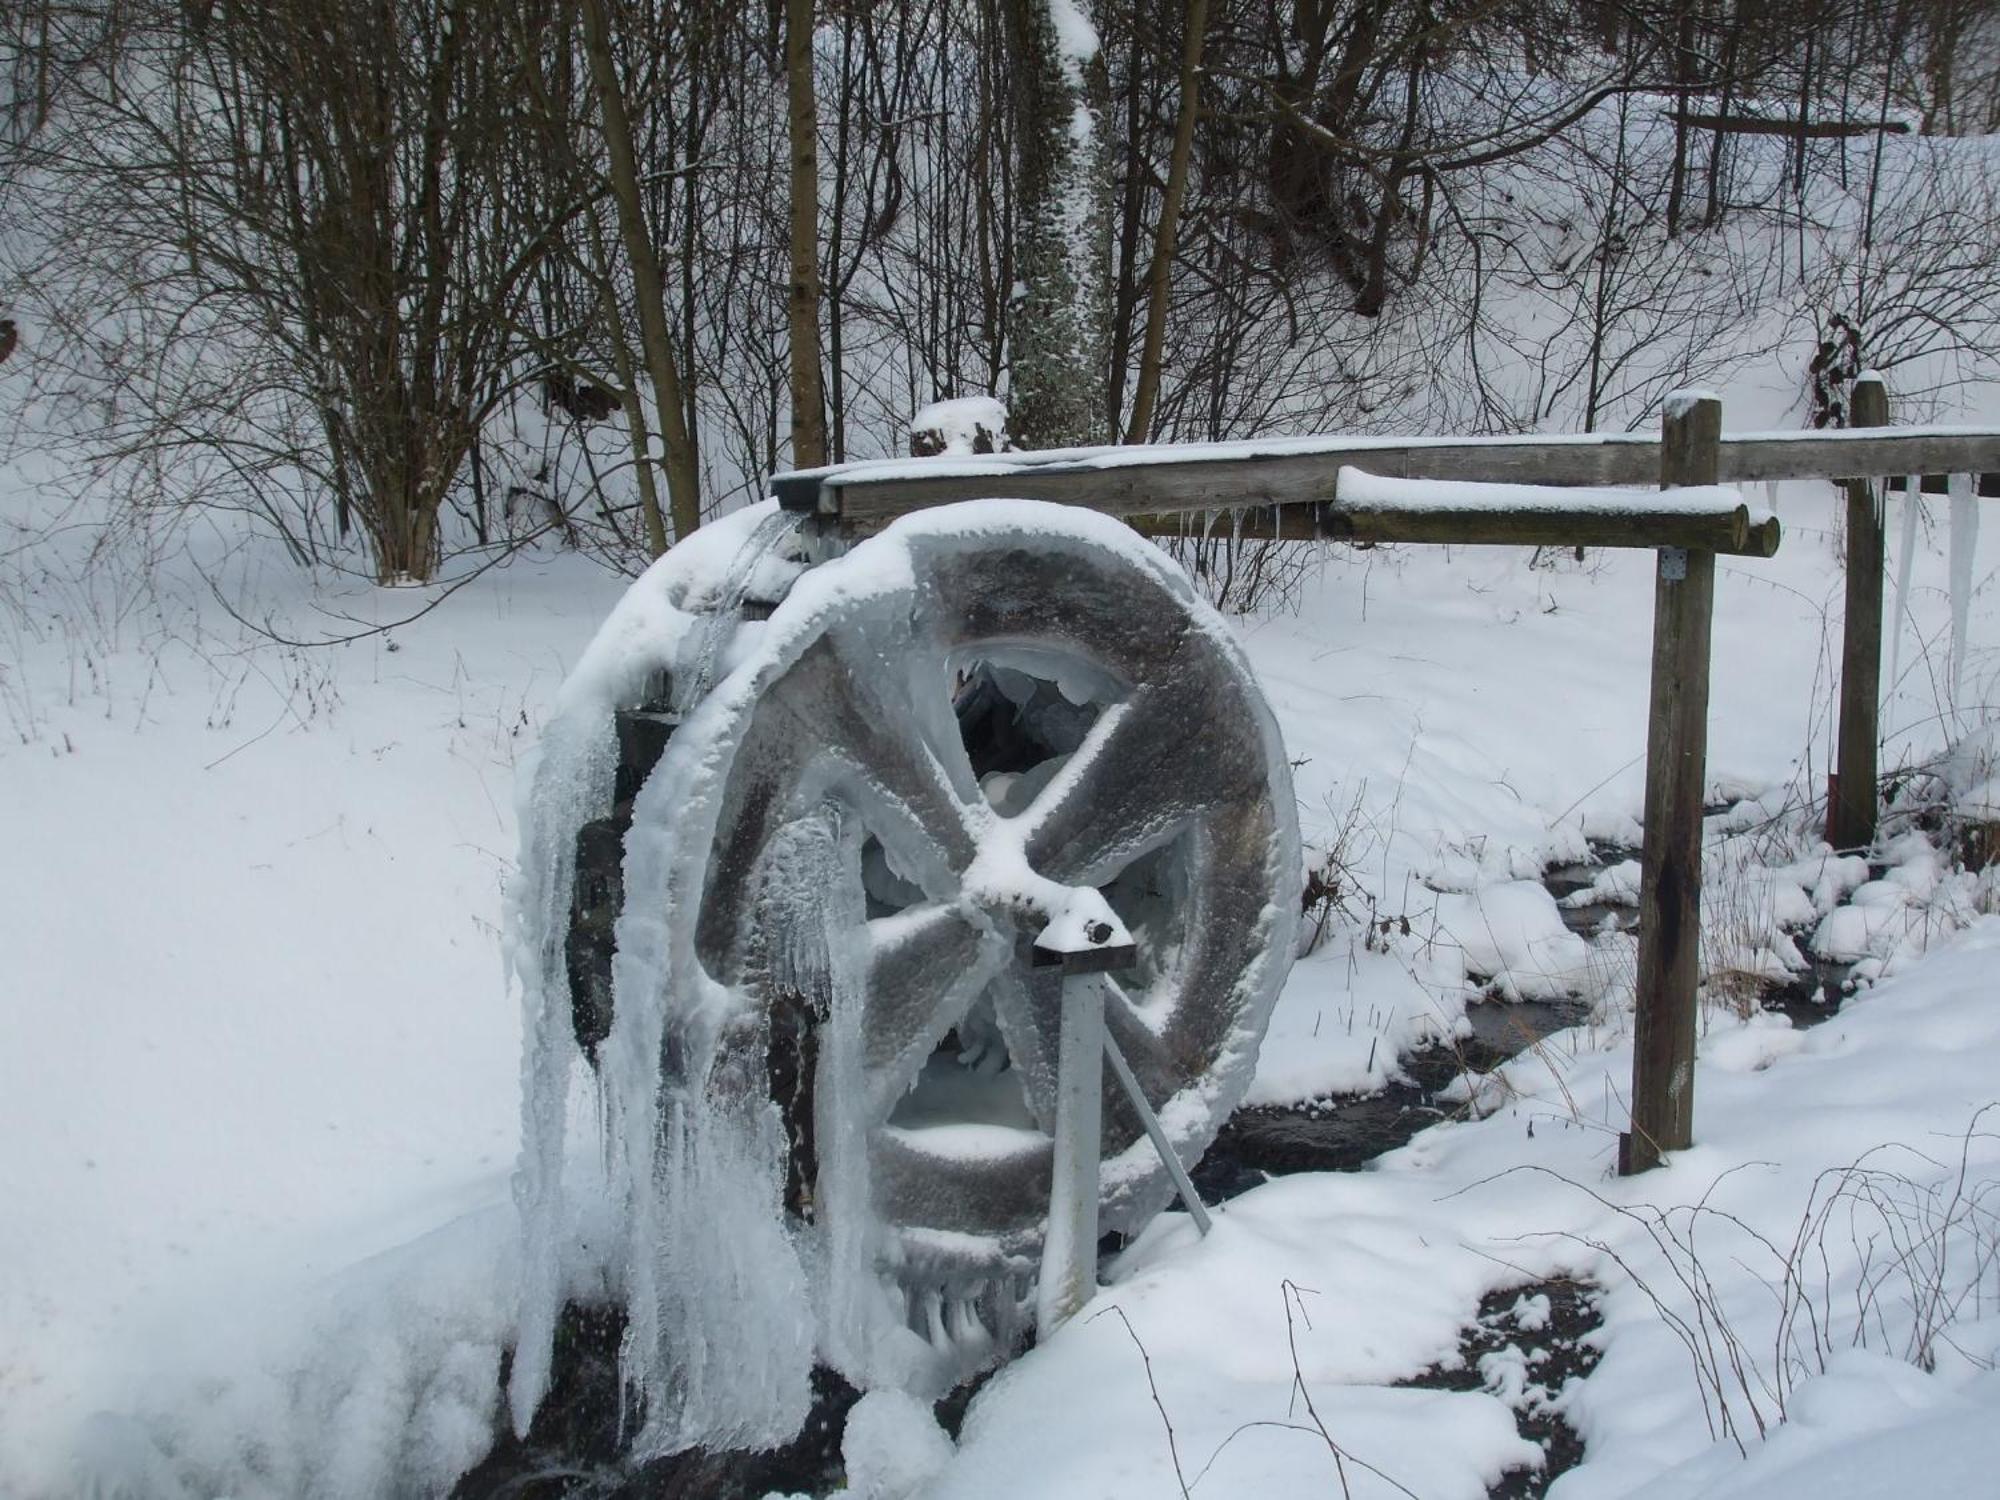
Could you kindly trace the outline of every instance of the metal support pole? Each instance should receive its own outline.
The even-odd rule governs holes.
[[[1106,973],[1131,966],[1137,949],[1125,927],[1097,890],[1074,888],[1063,907],[1046,913],[1046,924],[1029,951],[1029,985],[1058,987],[1059,1030],[1050,1210],[1037,1289],[1037,1337],[1044,1340],[1089,1301],[1096,1288],[1105,1040]]]
[[[1061,1014],[1050,1213],[1037,1291],[1037,1337],[1044,1340],[1091,1299],[1096,1289],[1104,1020],[1104,978],[1095,973],[1061,977]]]

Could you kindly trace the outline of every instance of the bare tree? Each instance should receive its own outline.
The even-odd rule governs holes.
[[[1201,65],[1208,21],[1208,0],[1187,0],[1176,126],[1157,222],[1145,288],[1146,322],[1126,442],[1144,442],[1150,439],[1158,396],[1166,321],[1172,292],[1172,272],[1200,105]]]
[[[785,63],[788,98],[790,277],[788,293],[792,462],[801,468],[827,462],[824,386],[821,376],[819,242],[819,195],[818,120],[814,71],[814,0],[786,0]]]
[[[471,26],[459,0],[221,0],[211,9],[135,0],[120,8],[118,38],[65,79],[65,113],[34,142],[35,189],[21,239],[31,247],[15,272],[32,288],[64,362],[114,382],[99,432],[127,472],[163,499],[238,496],[278,527],[303,559],[320,550],[318,498],[330,499],[334,530],[361,529],[382,579],[428,578],[440,557],[439,514],[480,428],[523,380],[516,335],[528,273],[547,248],[549,225],[528,222],[512,183],[508,141],[517,114],[510,56],[495,31]]]
[[[609,27],[602,0],[577,0],[610,163],[610,179],[626,255],[632,270],[644,361],[654,389],[656,411],[665,448],[665,466],[674,539],[685,539],[701,524],[698,461],[685,419],[685,398],[665,312],[663,276],[644,215],[639,182],[640,174],[622,82],[613,56]],[[667,549],[667,537],[657,533],[650,538],[656,554]],[[649,520],[657,527],[657,511]]]

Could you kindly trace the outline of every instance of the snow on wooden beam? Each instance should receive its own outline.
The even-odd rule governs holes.
[[[1246,540],[1319,539],[1370,542],[1571,547],[1685,547],[1731,555],[1772,556],[1780,539],[1779,523],[1765,510],[1748,506],[1733,488],[1678,492],[1669,502],[1653,491],[1391,479],[1346,467],[1338,479],[1335,500],[1326,504],[1129,517],[1136,529],[1149,536],[1223,534]]]
[[[1171,518],[1230,512],[1218,524],[1247,537],[1594,546],[1693,546],[1728,554],[1770,555],[1777,545],[1777,525],[1741,506],[1706,516],[1658,499],[1660,441],[1656,434],[1594,434],[1562,437],[1426,438],[1327,437],[1218,444],[1132,446],[861,463],[776,476],[772,487],[786,510],[824,516],[849,535],[867,535],[909,511],[961,500],[1002,496],[1074,504],[1132,519],[1146,531],[1200,530],[1206,523]],[[1722,483],[2000,470],[2000,428],[1910,427],[1889,432],[1856,430],[1725,434],[1719,443],[1718,472]],[[1585,499],[1468,508],[1436,498],[1421,506],[1359,503],[1340,491],[1343,468],[1379,478],[1475,484],[1527,484],[1558,490],[1645,487],[1617,509]]]

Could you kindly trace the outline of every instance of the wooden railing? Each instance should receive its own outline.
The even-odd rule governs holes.
[[[1781,540],[1777,519],[1717,485],[1824,478],[1846,487],[1847,571],[1837,766],[1829,796],[1828,840],[1837,848],[1866,848],[1875,834],[1884,540],[1881,479],[1915,475],[2000,473],[2000,428],[1923,427],[1889,430],[1886,391],[1876,376],[1856,381],[1848,430],[1722,433],[1720,401],[1696,392],[1669,396],[1660,434],[1421,439],[1346,437],[1173,447],[1107,448],[854,464],[776,476],[772,487],[781,504],[835,538],[863,537],[908,512],[955,501],[1001,497],[1070,503],[1128,519],[1146,533],[1219,527],[1247,539],[1639,547],[1657,550],[1646,776],[1631,1129],[1621,1141],[1620,1172],[1636,1172],[1691,1144],[1699,943],[1702,820],[1715,556],[1771,557]]]

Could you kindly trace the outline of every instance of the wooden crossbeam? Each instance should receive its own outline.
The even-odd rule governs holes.
[[[1704,113],[1691,113],[1684,118],[1687,126],[1732,134],[1763,135],[1815,139],[1851,138],[1880,134],[1908,134],[1911,125],[1903,119],[1802,121],[1795,119]]]
[[[1664,503],[1644,510],[1543,506],[1530,510],[1459,512],[1447,503],[1400,511],[1354,506],[1341,498],[1338,474],[1344,466],[1384,477],[1582,487],[1651,487],[1660,476],[1660,438],[1651,434],[1425,440],[1346,438],[1148,448],[1077,449],[959,459],[890,460],[778,475],[772,488],[786,510],[822,516],[847,535],[865,535],[914,510],[962,500],[1000,496],[1075,504],[1125,518],[1242,512],[1225,524],[1247,537],[1606,546],[1691,546],[1727,554],[1768,556],[1778,540],[1775,526],[1694,516]],[[1722,484],[1801,479],[1885,478],[1916,473],[2000,473],[2000,428],[1917,427],[1898,429],[1724,434],[1717,445],[1716,471]],[[1152,520],[1140,529],[1178,530],[1179,522]]]

